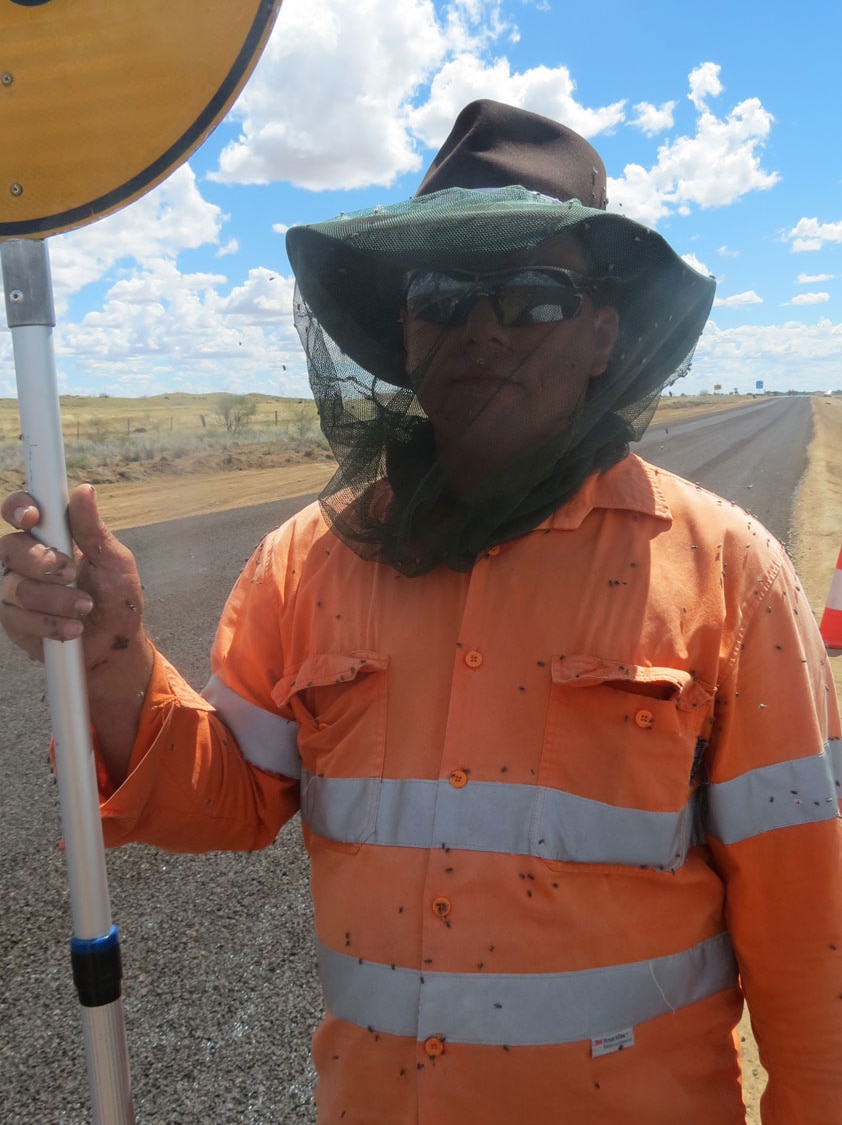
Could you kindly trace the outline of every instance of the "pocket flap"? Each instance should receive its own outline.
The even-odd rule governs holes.
[[[299,692],[308,689],[346,683],[368,673],[384,671],[388,666],[388,658],[374,653],[358,651],[353,653],[331,653],[315,655],[307,659],[294,671],[282,677],[272,690],[272,697],[279,709]]]
[[[672,701],[679,710],[692,710],[709,701],[714,693],[688,670],[668,667],[639,666],[582,654],[553,656],[551,670],[553,684],[568,687],[591,687],[597,685],[651,698]]]

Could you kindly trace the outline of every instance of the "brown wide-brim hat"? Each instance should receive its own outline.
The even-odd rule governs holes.
[[[561,235],[572,236],[585,249],[601,300],[618,308],[621,331],[611,368],[625,367],[622,398],[628,402],[653,393],[668,382],[695,347],[712,305],[716,282],[687,265],[658,233],[621,215],[606,211],[606,180],[603,162],[589,143],[562,124],[518,108],[487,100],[471,103],[460,114],[412,200],[343,215],[324,222],[290,228],[285,241],[301,300],[326,335],[365,371],[398,387],[407,385],[400,313],[408,273],[416,269],[488,271],[505,267],[507,257]]]

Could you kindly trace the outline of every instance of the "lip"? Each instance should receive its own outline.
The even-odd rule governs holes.
[[[478,381],[503,383],[512,381],[512,372],[504,369],[495,357],[477,356],[469,358],[460,357],[452,362],[443,373],[449,385],[453,385],[457,383]]]
[[[493,386],[504,387],[514,385],[515,380],[509,375],[503,374],[490,368],[474,368],[466,371],[462,370],[447,379],[447,386],[451,387],[476,385],[481,386]]]

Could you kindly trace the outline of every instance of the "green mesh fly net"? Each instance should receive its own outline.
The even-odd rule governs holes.
[[[662,390],[686,373],[712,303],[715,282],[685,264],[660,235],[622,216],[581,206],[576,200],[561,203],[521,187],[481,190],[449,189],[390,206],[341,216],[324,223],[290,229],[286,244],[296,277],[294,313],[323,430],[339,466],[319,498],[324,515],[336,535],[363,559],[384,563],[411,577],[441,565],[466,572],[486,550],[534,528],[578,490],[585,478],[620,461],[647,427]],[[493,407],[490,396],[505,389],[488,382],[485,401],[445,435],[436,432],[422,405],[425,381],[434,377],[453,327],[426,333],[430,344],[409,371],[400,316],[408,278],[421,269],[482,274],[509,268],[542,244],[564,237],[574,241],[586,261],[593,303],[613,306],[619,314],[619,335],[605,373],[589,382],[572,415],[554,425],[550,417],[517,419],[518,408],[546,413],[550,406],[510,395],[512,425],[523,423],[536,439],[515,453],[489,457],[482,483],[466,496],[454,474],[446,442],[469,441],[471,427]]]

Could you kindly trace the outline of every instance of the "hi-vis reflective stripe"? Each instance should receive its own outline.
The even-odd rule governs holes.
[[[318,962],[326,1006],[334,1017],[384,1033],[421,1039],[437,1034],[450,1042],[484,1045],[532,1046],[576,1042],[626,1029],[689,1005],[737,985],[737,967],[728,934],[722,933],[675,955],[578,972],[518,974],[424,972],[359,960],[318,944]]]
[[[826,743],[823,754],[784,762],[748,772],[727,782],[711,785],[708,790],[707,826],[710,832],[725,844],[732,844],[774,829],[834,819],[839,815],[838,801],[842,795],[842,741],[835,739]]]
[[[301,787],[301,817],[316,834],[338,842],[422,848],[450,848],[537,856],[547,860],[653,866],[672,870],[683,864],[688,846],[700,841],[694,830],[694,802],[674,814],[616,807],[565,792],[532,785],[476,781],[456,790],[446,779],[436,781],[363,778],[323,778],[303,771]]]
[[[205,699],[214,706],[225,724],[233,733],[246,760],[261,769],[293,778],[300,777],[301,763],[297,743],[298,724],[266,711],[248,702],[228,687],[216,676],[212,676],[202,692]]]
[[[675,870],[683,864],[688,848],[704,841],[695,798],[678,812],[658,812],[620,807],[539,786],[475,781],[457,790],[446,779],[432,780],[318,777],[302,771],[301,816],[315,834],[341,843],[423,848],[450,848],[527,855],[554,861],[615,864]],[[832,819],[838,815],[837,799],[842,793],[842,742],[833,739],[822,754],[754,770],[731,781],[705,787],[707,829],[726,844],[780,828]]]

